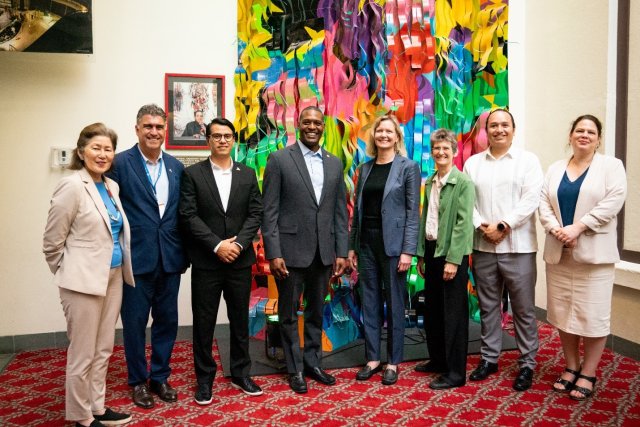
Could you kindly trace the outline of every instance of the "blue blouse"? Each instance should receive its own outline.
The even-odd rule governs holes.
[[[571,182],[565,170],[565,172],[557,191],[558,202],[562,219],[562,226],[567,226],[573,224],[576,206],[581,186],[589,169],[587,168],[583,174],[574,181]]]
[[[105,185],[104,182],[96,182],[95,184],[104,203],[109,215],[111,225],[111,229],[113,241],[113,251],[111,263],[111,268],[122,266],[122,250],[120,245],[119,238],[123,225],[123,221],[122,216],[116,208],[110,198]]]

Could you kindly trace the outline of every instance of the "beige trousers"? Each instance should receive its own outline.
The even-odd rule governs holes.
[[[67,335],[70,342],[67,353],[66,379],[65,383],[66,405],[66,412],[65,416],[67,420],[79,420],[91,418],[93,413],[102,412],[105,403],[106,377],[109,360],[113,350],[116,323],[121,305],[123,289],[123,281],[121,267],[110,269],[107,292],[104,297],[77,292],[59,287],[61,302],[67,323]]]

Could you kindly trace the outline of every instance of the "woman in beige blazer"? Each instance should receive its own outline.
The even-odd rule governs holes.
[[[573,154],[570,158],[553,163],[548,170],[543,188],[539,210],[540,219],[546,233],[544,256],[546,264],[548,321],[558,328],[566,364],[565,370],[553,385],[554,391],[566,393],[573,399],[583,400],[592,395],[596,380],[596,372],[610,329],[611,297],[614,279],[614,264],[620,260],[617,246],[616,217],[624,203],[627,187],[625,171],[622,162],[616,158],[599,154],[596,150],[600,145],[602,126],[599,120],[591,115],[584,115],[577,118],[572,124],[569,141]],[[579,349],[581,341],[584,348],[584,357],[581,363]]]
[[[66,419],[76,421],[76,426],[120,425],[131,421],[131,415],[114,412],[105,406],[105,387],[108,364],[114,345],[115,326],[121,306],[123,281],[134,284],[130,260],[130,235],[129,226],[118,196],[118,184],[102,175],[111,168],[117,142],[117,134],[100,122],[84,127],[80,134],[70,167],[76,172],[62,179],[53,194],[43,241],[43,251],[50,269],[54,275],[54,284],[58,286],[67,325],[67,334],[70,342],[68,349],[65,387],[66,391]]]

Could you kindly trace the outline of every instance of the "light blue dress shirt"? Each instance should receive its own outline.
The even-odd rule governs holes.
[[[304,144],[297,140],[297,142],[302,152],[312,183],[317,203],[320,202],[324,180],[324,175],[322,155],[322,149],[320,148],[315,152],[307,148]]]
[[[155,163],[146,157],[138,147],[142,156],[149,175],[148,175],[152,185],[158,204],[160,217],[162,218],[168,201],[169,193],[169,182],[168,177],[164,163],[162,160],[162,151],[159,157]]]

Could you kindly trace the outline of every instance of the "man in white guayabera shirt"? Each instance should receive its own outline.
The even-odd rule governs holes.
[[[543,173],[538,159],[535,155],[512,146],[515,127],[513,116],[507,110],[497,109],[489,114],[486,125],[489,143],[488,149],[471,157],[465,164],[464,170],[475,184],[476,198],[474,213],[474,226],[476,230],[474,238],[473,269],[481,313],[481,360],[478,366],[470,375],[470,380],[479,382],[498,370],[498,359],[502,345],[501,312],[501,296],[506,286],[512,304],[517,346],[521,354],[519,360],[520,369],[513,385],[514,390],[523,391],[531,387],[538,347],[538,338],[534,302],[535,293],[537,240],[536,236],[535,213],[538,207],[543,180]]]

